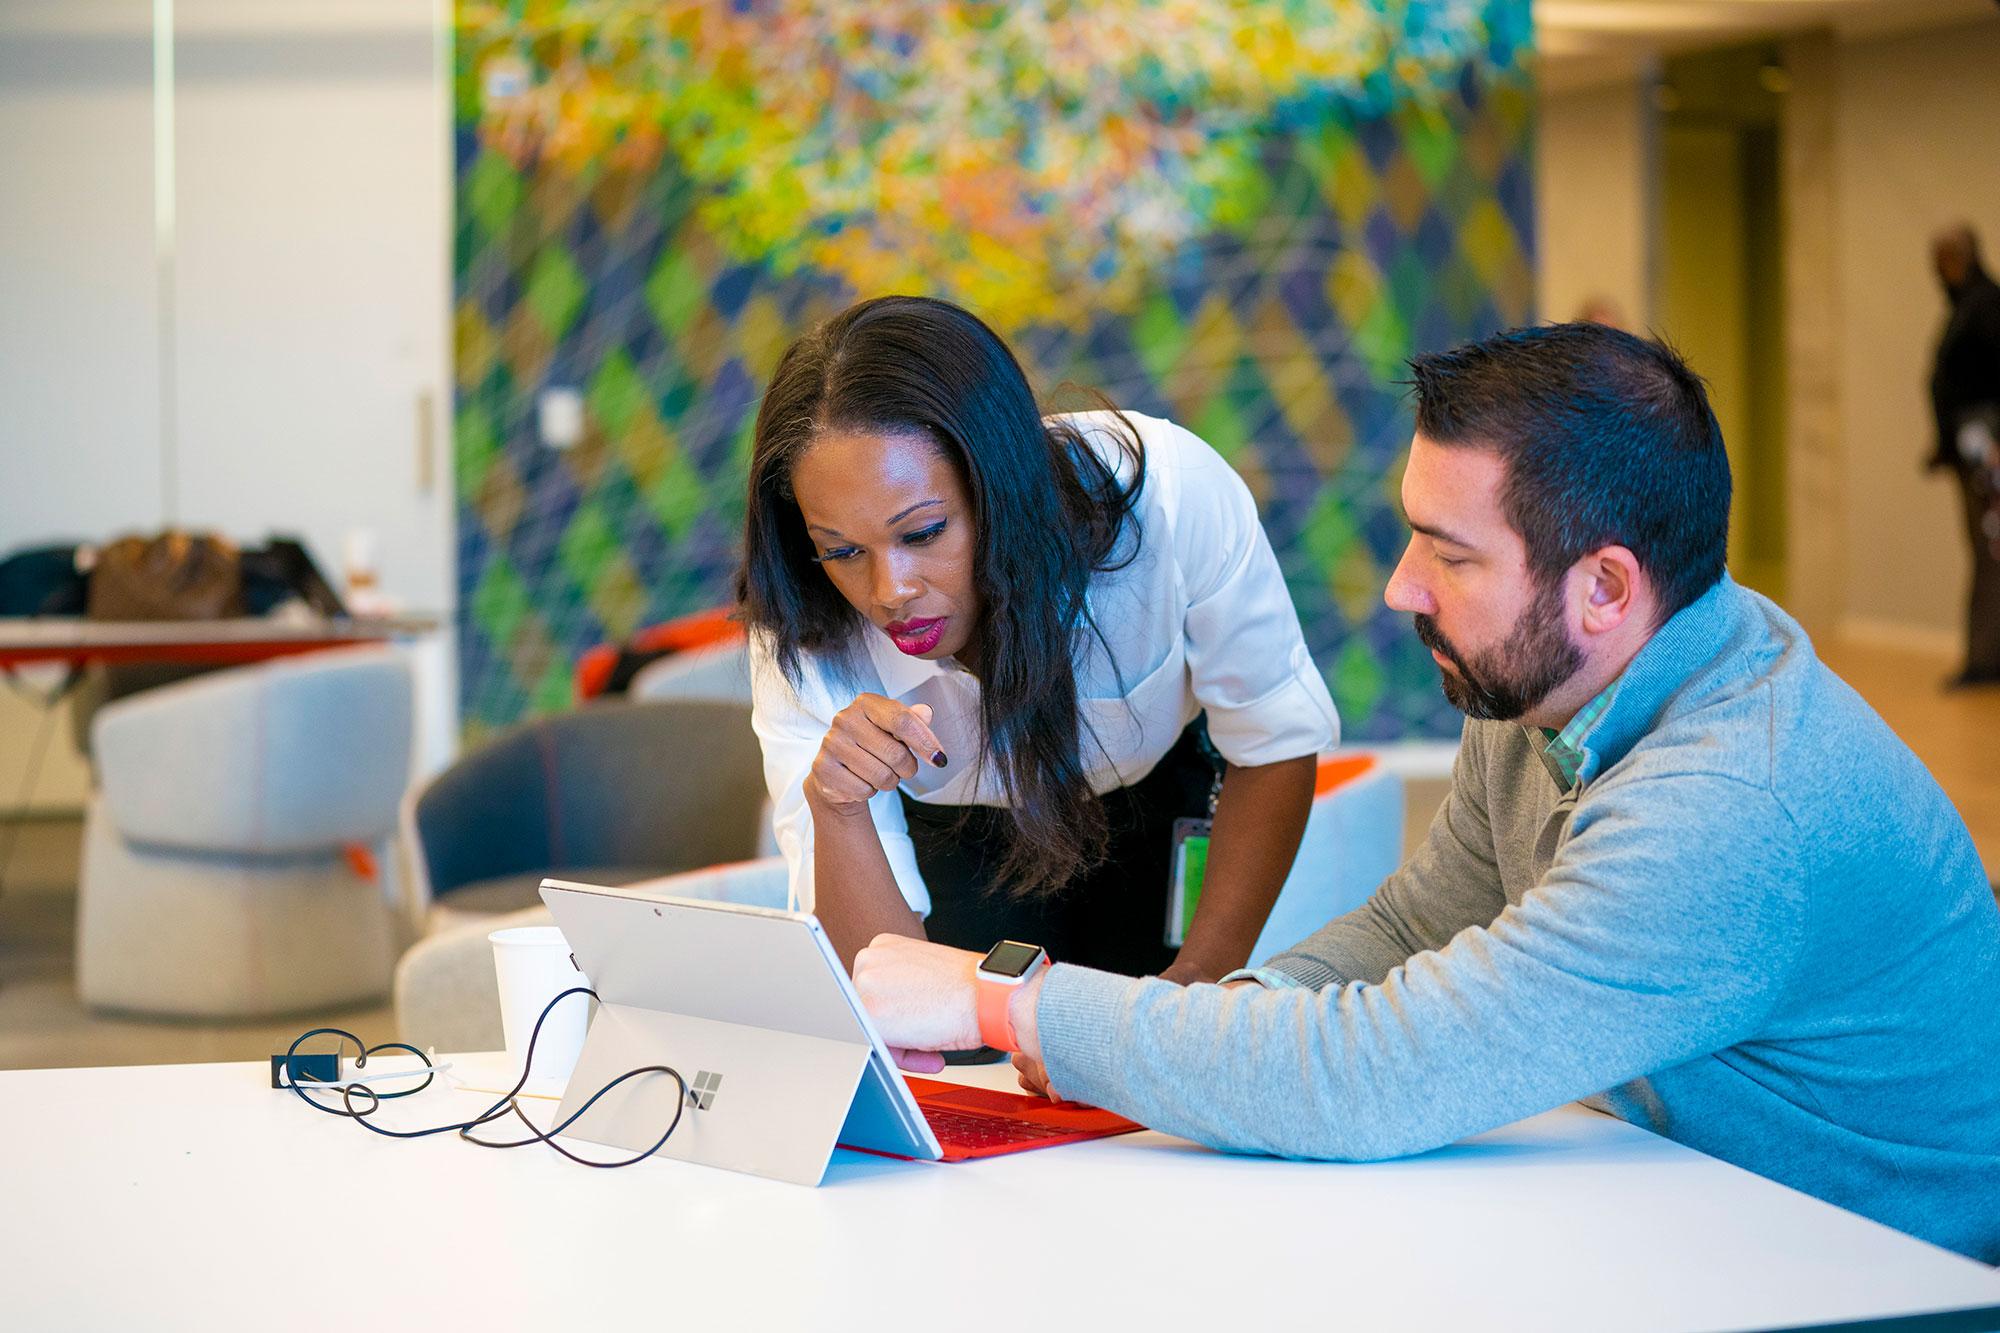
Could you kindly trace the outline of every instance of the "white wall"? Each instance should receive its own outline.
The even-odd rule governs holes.
[[[41,539],[96,537],[178,521],[253,541],[276,529],[300,532],[334,574],[344,533],[359,527],[378,533],[383,585],[416,609],[447,611],[454,601],[454,548],[449,474],[450,116],[432,0],[177,0],[175,162],[177,228],[171,430],[161,430],[154,226],[151,4],[138,0],[75,5],[53,0],[10,0],[0,14],[0,400],[0,548]]]
[[[76,540],[124,527],[161,513],[152,170],[150,5],[147,0],[106,0],[82,14],[62,0],[15,0],[0,8],[0,178],[9,184],[0,194],[0,552],[35,539]],[[79,807],[88,787],[87,771],[72,746],[66,710],[49,719],[31,701],[61,678],[38,670],[19,688],[0,689],[0,810],[24,796],[31,807]],[[25,786],[36,750],[42,754],[32,790]]]
[[[1537,136],[1538,309],[1544,319],[1567,319],[1577,314],[1586,301],[1609,298],[1629,326],[1643,328],[1651,318],[1656,139],[1646,80],[1630,78],[1603,85],[1545,92],[1538,107]]]
[[[176,0],[182,28],[178,58],[179,215],[180,519],[248,536],[278,525],[301,531],[328,563],[339,559],[342,534],[355,527],[376,533],[383,586],[420,610],[450,608],[455,585],[449,449],[450,168],[447,94],[439,74],[430,0],[348,0],[328,8],[300,0]]]
[[[0,8],[0,235],[0,551],[37,538],[79,538],[157,516],[161,509],[152,180],[149,0],[107,0],[91,9],[102,23],[85,29],[62,0],[16,0]]]
[[[1961,628],[1968,559],[1954,485],[1920,472],[1932,435],[1927,393],[1930,359],[1946,307],[1929,265],[1928,240],[1935,229],[1968,219],[1984,234],[1990,267],[2000,267],[2000,13],[1973,23],[1889,38],[1843,43],[1839,49],[1837,111],[1838,272],[1841,288],[1840,391],[1848,502],[1846,618],[1864,628],[1905,627],[1942,636]]]
[[[375,532],[383,587],[413,609],[449,615],[455,601],[455,549],[450,466],[450,107],[436,0],[176,0],[175,86],[172,430],[163,430],[155,231],[152,3],[148,0],[5,0],[0,5],[0,440],[0,552],[31,541],[97,539],[178,521],[253,542],[275,530],[301,533],[336,580],[343,536],[354,528]],[[28,704],[0,689],[0,808],[13,804],[37,718]],[[87,784],[62,717],[33,805],[76,806]],[[432,690],[426,748],[456,732],[455,698]],[[453,665],[445,659],[430,674],[448,683]]]

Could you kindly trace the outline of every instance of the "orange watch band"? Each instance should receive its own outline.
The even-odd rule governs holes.
[[[977,1014],[980,1037],[983,1043],[992,1048],[1011,1053],[1018,1052],[1019,1045],[1008,1011],[1009,1002],[1018,987],[982,976],[977,980]]]
[[[1036,945],[1007,940],[996,944],[975,971],[977,1023],[981,1040],[986,1046],[1016,1054],[1020,1049],[1020,1044],[1009,1014],[1009,1004],[1014,994],[1050,963],[1047,953]]]

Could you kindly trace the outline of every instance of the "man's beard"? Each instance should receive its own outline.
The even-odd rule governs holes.
[[[1422,643],[1448,659],[1458,670],[1442,672],[1443,690],[1448,702],[1474,719],[1515,721],[1542,702],[1556,688],[1571,678],[1583,664],[1583,654],[1565,634],[1562,613],[1562,580],[1549,580],[1519,617],[1505,641],[1468,659],[1447,641],[1429,615],[1414,615],[1414,630]]]

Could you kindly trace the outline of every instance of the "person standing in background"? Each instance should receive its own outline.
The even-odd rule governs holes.
[[[2000,288],[1982,266],[1976,234],[1962,223],[1939,234],[1933,241],[1933,264],[1949,300],[1949,311],[1935,356],[1930,388],[1936,424],[1935,450],[1927,466],[1932,470],[1952,469],[1959,483],[1972,553],[1972,578],[1968,601],[1966,657],[1963,669],[1946,683],[1948,687],[2000,684]]]

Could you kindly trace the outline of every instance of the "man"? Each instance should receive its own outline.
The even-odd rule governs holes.
[[[1297,1157],[1372,1159],[1424,1151],[1578,1098],[1711,1154],[1988,1262],[2000,1260],[2000,915],[1964,825],[1921,764],[1851,690],[1824,668],[1794,621],[1723,572],[1730,483],[1721,435],[1700,382],[1667,348],[1599,325],[1529,328],[1414,361],[1417,427],[1401,492],[1413,537],[1386,591],[1442,666],[1447,696],[1468,715],[1451,791],[1420,850],[1365,903],[1252,974],[1185,988],[1056,964],[1017,988],[1004,1011],[1019,1049],[1061,1093],[1214,1146]],[[973,954],[882,936],[856,960],[856,984],[890,1043],[924,1052],[978,1044]]]
[[[1949,301],[1949,311],[1935,357],[1930,387],[1937,434],[1930,469],[1954,471],[1960,488],[1972,554],[1972,574],[1967,613],[1967,654],[1964,669],[1947,684],[1963,686],[2000,683],[2000,497],[1994,484],[2000,477],[2000,334],[2000,289],[1981,264],[1977,237],[1967,225],[1943,231],[1933,242],[1933,264]]]

